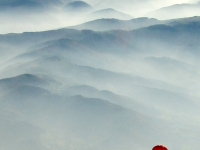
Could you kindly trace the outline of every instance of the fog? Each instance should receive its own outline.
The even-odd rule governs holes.
[[[199,15],[199,8],[195,6],[197,1],[188,0],[182,1],[179,0],[175,1],[161,1],[153,0],[140,1],[136,0],[132,1],[128,0],[124,1],[117,1],[109,0],[105,1],[89,0],[84,2],[91,8],[89,9],[83,4],[78,5],[73,1],[58,1],[60,0],[42,1],[33,0],[25,2],[22,0],[13,0],[11,1],[2,1],[0,4],[0,23],[1,21],[0,32],[1,34],[10,33],[17,33],[35,31],[43,31],[62,28],[66,27],[73,26],[86,22],[98,19],[105,18],[113,18],[123,20],[127,20],[140,17],[147,17],[156,18],[161,20],[179,18],[196,16]],[[181,4],[184,3],[193,4],[187,8],[182,9],[177,7],[175,10],[162,10],[162,8],[170,6],[174,4]],[[65,9],[68,8],[69,11],[69,6],[73,8],[71,13]]]
[[[9,5],[17,5],[12,0],[0,13],[0,121],[0,148],[7,150],[88,150],[96,149],[101,150],[119,150],[123,149],[130,150],[134,149],[143,150],[149,149],[158,144],[166,145],[170,149],[189,150],[187,149],[199,150],[200,96],[200,65],[199,55],[200,21],[199,17],[188,16],[168,20],[164,17],[159,19],[153,18],[136,18],[157,9],[179,3],[189,3],[197,5],[195,1],[168,1],[163,3],[156,1],[105,1],[89,0],[81,4],[81,12],[77,10],[80,6],[70,1],[43,1],[33,0],[25,5],[24,1],[11,9]],[[136,15],[128,10],[133,3],[139,10],[135,9]],[[6,6],[4,3],[0,3],[0,7]]]

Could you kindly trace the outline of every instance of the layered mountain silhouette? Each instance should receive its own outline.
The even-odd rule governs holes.
[[[24,132],[28,129],[33,139],[40,137],[47,142],[50,143],[54,140],[47,137],[43,137],[41,132],[37,132],[37,135],[33,134],[33,131],[40,131],[39,129],[46,133],[56,136],[64,132],[65,136],[58,137],[68,144],[68,140],[79,138],[86,147],[88,146],[87,142],[95,142],[96,140],[105,142],[111,138],[112,143],[123,141],[126,143],[123,147],[128,148],[126,145],[130,145],[134,148],[134,144],[140,142],[139,137],[143,138],[147,137],[146,132],[150,133],[150,138],[152,133],[159,137],[160,133],[166,133],[167,130],[171,130],[172,134],[176,133],[173,128],[168,127],[164,130],[158,129],[163,127],[163,124],[161,120],[157,120],[139,113],[108,102],[102,99],[94,98],[87,98],[79,95],[65,98],[53,94],[41,88],[29,86],[22,86],[13,91],[8,94],[3,96],[0,105],[9,109],[19,112],[19,113],[11,123],[10,121],[10,126],[3,126],[4,134],[8,133],[12,126],[14,131],[19,128],[14,127],[16,126],[22,117],[25,121],[20,124],[24,127],[19,131]],[[19,141],[14,138],[10,139],[10,143],[17,144],[19,148],[24,149]],[[101,146],[106,148],[116,147],[112,144],[103,146],[100,143],[93,147]],[[123,139],[123,137],[134,139],[134,143]],[[30,135],[24,134],[23,138],[29,139]],[[42,141],[38,146],[46,147]],[[10,120],[8,117],[7,122],[3,123],[7,125]],[[34,126],[30,123],[24,123],[27,122],[34,122]],[[166,140],[170,135],[165,134]],[[150,142],[156,141],[152,137]],[[145,148],[149,143],[149,142],[145,142]],[[1,115],[2,119],[5,119],[4,115]],[[126,128],[126,132],[123,131],[124,127]],[[7,144],[3,143],[3,147]],[[32,131],[31,128],[28,126],[32,126]],[[19,114],[25,114],[22,116]],[[35,144],[39,144],[39,140],[38,142]],[[77,146],[81,146],[79,143]]]
[[[87,3],[83,1],[74,1],[72,2],[71,2],[65,5],[63,9],[65,12],[66,10],[66,13],[77,15],[82,15],[90,12],[94,10],[94,8],[90,5]]]
[[[199,7],[200,9],[200,4],[198,3],[192,4],[186,3],[182,3],[184,4],[177,4],[162,8],[152,12],[148,14],[147,15],[147,16],[156,18],[161,19],[167,19],[182,18],[187,17],[198,16],[200,14]]]
[[[137,19],[127,20],[127,21],[115,19],[99,19],[82,24],[72,27],[68,27],[70,28],[77,29],[81,30],[86,29],[97,31],[101,31],[116,30],[130,30],[137,29],[143,27],[145,27],[157,24],[161,24],[164,22],[155,19],[149,18],[135,18]]]
[[[199,85],[200,79],[199,75],[200,65],[199,57],[200,21],[199,17],[166,20],[159,20],[151,18],[137,18],[129,20],[107,19],[99,19],[69,28],[54,29],[49,31],[16,33],[0,35],[0,57],[5,58],[0,60],[0,144],[2,148],[10,150],[32,150],[36,149],[49,150],[53,149],[60,150],[69,149],[80,150],[119,150],[124,149],[129,150],[138,149],[143,150],[151,148],[152,143],[162,142],[175,149],[186,147],[194,150],[198,150],[200,146],[199,141],[199,108],[200,104]]]
[[[194,26],[199,24],[199,20],[200,20],[198,16],[194,16],[196,17],[183,18],[177,19],[163,20],[159,20],[152,18],[146,18],[146,17],[131,19],[132,20],[127,20],[109,19],[99,19],[91,21],[81,24],[75,26],[67,27],[70,28],[80,30],[88,30],[100,31],[119,30],[133,30],[150,26],[157,25],[162,25],[173,26],[177,25],[177,30],[178,28],[178,26],[186,26],[187,24],[191,26]]]
[[[93,12],[86,17],[91,20],[104,18],[112,18],[124,20],[132,19],[133,17],[127,14],[117,11],[116,10],[111,8],[107,8],[107,9],[98,10]]]
[[[41,3],[30,0],[16,0],[4,1],[4,0],[0,2],[0,7],[1,11],[9,9],[9,10],[18,9],[25,9],[30,10],[37,9],[41,10],[43,9],[43,5]]]

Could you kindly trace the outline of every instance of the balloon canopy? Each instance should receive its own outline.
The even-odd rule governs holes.
[[[151,150],[168,150],[167,147],[166,147],[162,145],[158,145],[152,148],[154,149]]]

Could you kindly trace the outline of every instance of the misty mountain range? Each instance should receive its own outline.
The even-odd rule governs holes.
[[[0,118],[0,149],[7,150],[90,150],[96,149],[101,150],[131,150],[135,149],[142,150],[150,149],[157,144],[164,144],[170,149],[178,149],[185,150],[190,149],[199,150],[199,119],[200,95],[199,90],[200,76],[199,44],[200,34],[200,20],[198,14],[198,2],[188,1],[188,4],[168,1],[162,3],[156,0],[143,2],[136,0],[115,1],[111,0],[102,1],[96,0],[75,1],[67,0],[2,0],[0,4]],[[175,11],[179,12],[173,18]],[[195,10],[189,14],[188,10]]]
[[[160,19],[164,18],[168,19],[177,18],[189,17],[194,16],[198,16],[200,13],[199,9],[200,7],[200,2],[196,2],[198,3],[191,4],[189,3],[177,4],[166,7],[164,7],[155,11],[148,13],[147,16],[151,17],[155,17]]]
[[[136,0],[132,1],[128,0],[124,1],[119,1],[115,2],[111,0],[105,1],[90,0],[84,1],[57,0],[41,0],[43,1],[35,0],[12,0],[6,1],[4,0],[0,2],[0,23],[1,21],[0,33],[10,33],[10,31],[16,33],[28,31],[42,31],[62,28],[65,27],[78,26],[86,22],[104,19],[110,19],[127,20],[128,23],[128,29],[133,30],[129,26],[132,25],[131,23],[134,18],[153,18],[161,20],[172,19],[197,16],[199,15],[198,9],[199,3],[190,2],[192,3],[164,6],[168,5],[172,2],[169,1],[164,3],[158,3],[157,0],[143,2]],[[14,26],[11,22],[15,21]],[[152,23],[146,25],[152,25],[153,21]],[[126,5],[127,2],[130,5]],[[183,5],[184,9],[181,9]],[[145,25],[141,26],[144,27]],[[37,26],[34,25],[37,24]]]
[[[40,7],[44,7],[46,5],[55,5],[62,4],[62,2],[58,0],[41,0],[43,1],[35,0],[1,0],[0,5],[2,9],[10,8],[14,9],[13,8],[19,7],[23,7],[22,9],[24,9],[24,7],[30,7],[29,8],[33,7],[35,8]]]
[[[71,2],[65,5],[63,9],[65,9],[63,10],[70,14],[74,15],[78,14],[76,15],[83,15],[83,13],[88,13],[94,11],[94,8],[90,5],[85,2],[81,1],[73,1],[75,2]]]

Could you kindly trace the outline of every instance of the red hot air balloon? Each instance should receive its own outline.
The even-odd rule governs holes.
[[[158,145],[152,148],[154,149],[151,150],[168,150],[165,146],[161,145]]]

